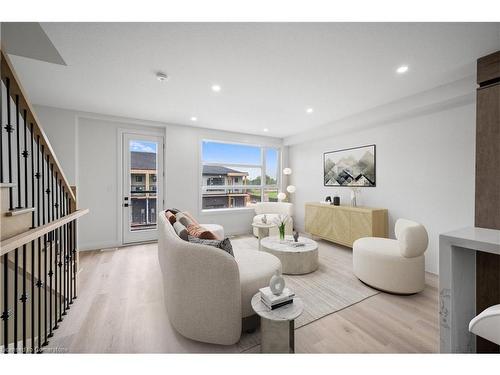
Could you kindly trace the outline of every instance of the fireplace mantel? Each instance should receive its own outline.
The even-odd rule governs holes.
[[[445,353],[468,353],[475,352],[475,337],[468,330],[469,321],[476,316],[476,252],[483,252],[500,255],[500,230],[472,227],[468,227],[440,235],[439,248],[439,275],[440,307],[439,311],[440,317],[440,352]]]

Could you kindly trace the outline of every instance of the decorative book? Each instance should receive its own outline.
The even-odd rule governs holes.
[[[271,305],[267,304],[267,302],[263,300],[262,301],[263,304],[268,308],[272,310],[276,309],[283,306],[293,303],[293,298],[290,299],[273,305]]]
[[[269,307],[284,302],[291,300],[292,300],[295,295],[295,293],[288,288],[285,287],[283,291],[280,295],[274,295],[271,291],[269,287],[265,287],[260,289],[261,297],[262,301]]]

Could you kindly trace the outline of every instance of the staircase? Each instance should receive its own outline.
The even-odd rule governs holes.
[[[76,188],[69,185],[47,137],[34,112],[7,56],[1,50],[0,118],[0,302],[0,348],[2,353],[42,353],[78,295],[78,281],[77,222],[78,218],[88,213],[88,210],[77,209]]]

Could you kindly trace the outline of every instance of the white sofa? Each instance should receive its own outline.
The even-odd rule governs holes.
[[[293,231],[293,221],[292,217],[293,213],[293,204],[284,202],[260,202],[253,205],[255,213],[256,214],[253,219],[254,223],[262,223],[262,218],[265,214],[267,219],[269,223],[271,222],[280,215],[287,215],[291,218],[285,227],[285,234],[291,235]],[[270,236],[275,236],[279,235],[279,231],[277,226],[270,228],[269,233]],[[258,229],[254,227],[253,230],[253,234],[258,237]]]
[[[428,245],[428,237],[426,229],[421,224],[405,219],[398,219],[395,225],[395,231],[396,239],[369,237],[358,239],[353,244],[353,272],[363,282],[380,290],[402,294],[411,294],[423,291],[425,284],[425,261],[424,254]]]
[[[158,256],[162,274],[165,302],[169,320],[174,328],[182,335],[193,340],[224,345],[230,345],[239,341],[242,328],[242,319],[254,314],[251,305],[251,298],[259,289],[268,285],[271,277],[277,270],[281,270],[281,264],[278,258],[270,254],[263,252],[233,248],[234,257],[222,250],[211,246],[191,243],[180,239],[163,213],[159,213],[159,233]]]

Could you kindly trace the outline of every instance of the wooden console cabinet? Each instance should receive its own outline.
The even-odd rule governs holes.
[[[306,203],[305,208],[305,228],[306,232],[323,239],[351,247],[354,241],[363,237],[388,237],[388,213],[387,209],[383,209],[364,207],[338,206],[322,203]]]

